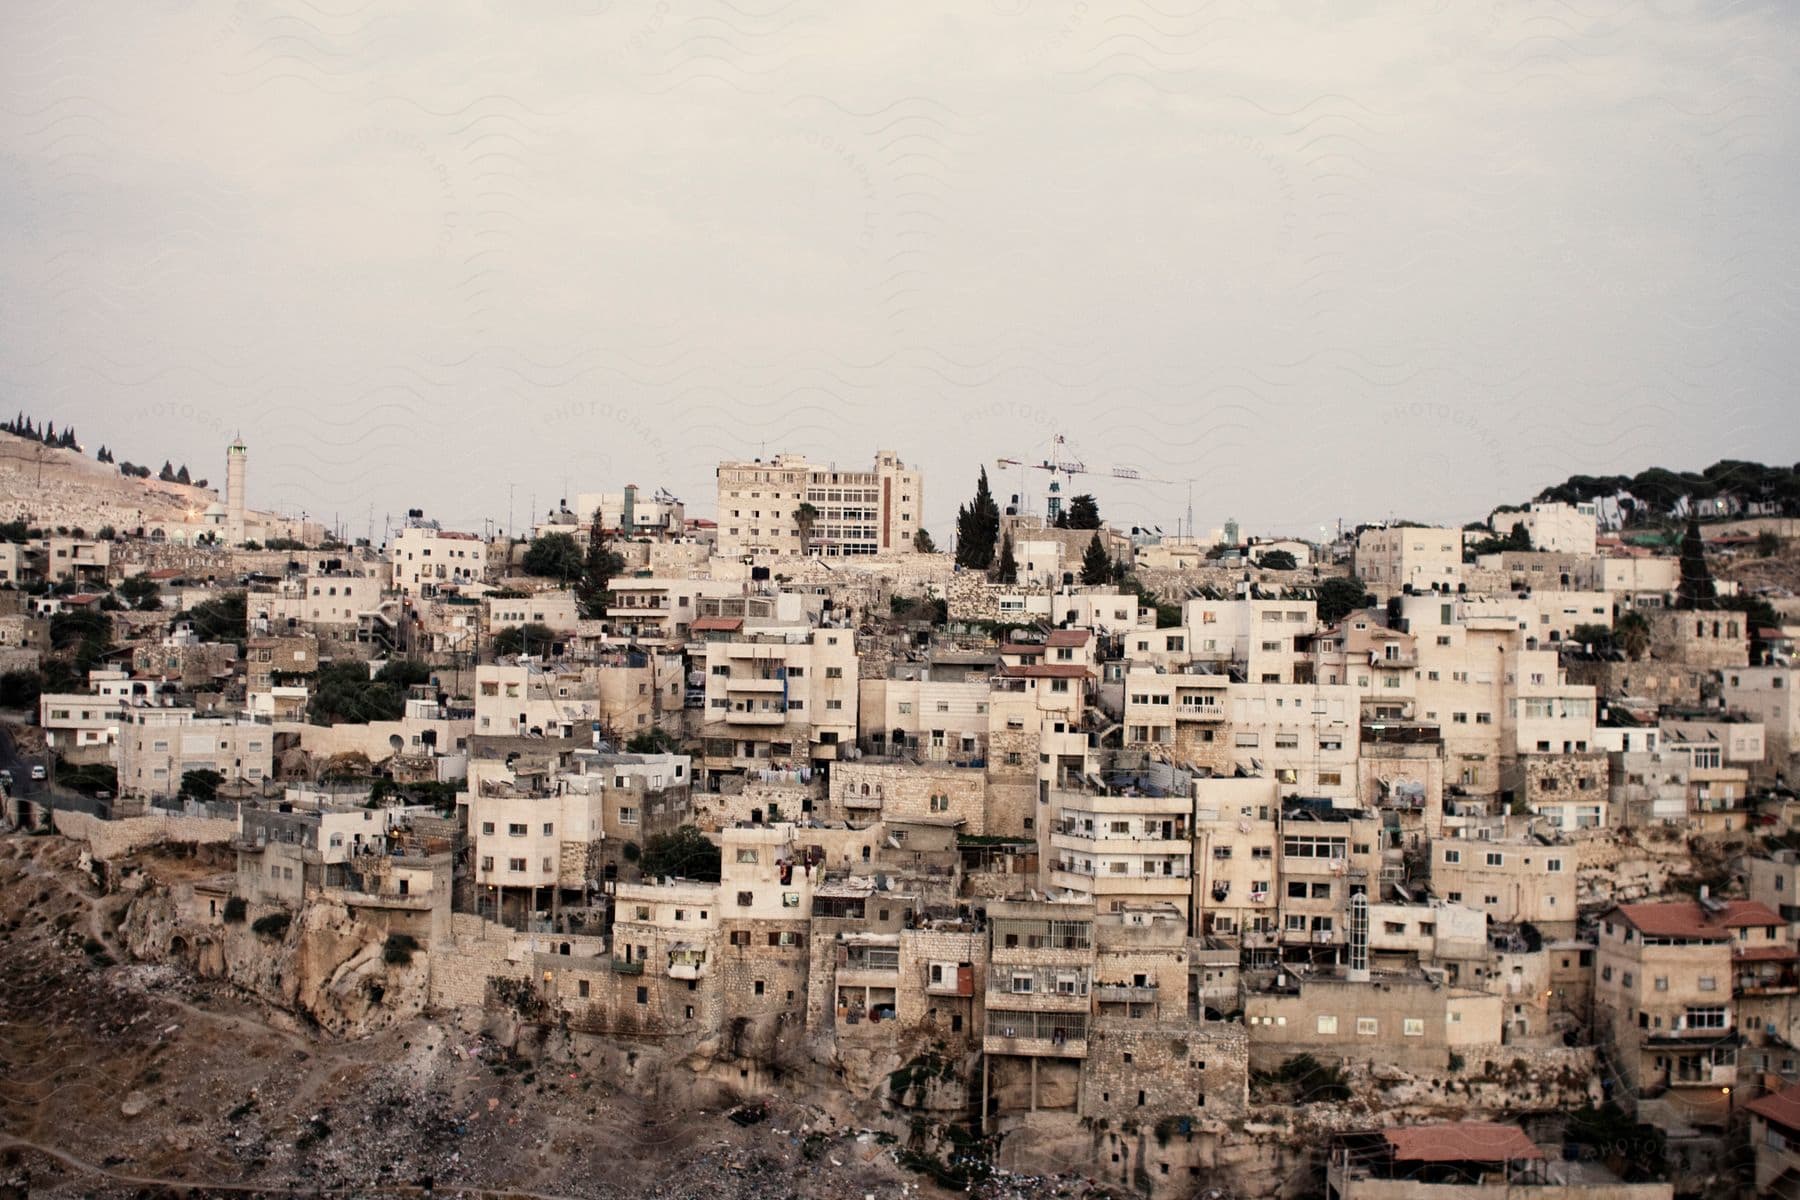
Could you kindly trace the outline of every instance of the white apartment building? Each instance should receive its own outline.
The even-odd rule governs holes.
[[[746,585],[739,581],[646,576],[614,578],[609,585],[612,595],[606,615],[612,636],[640,645],[669,645],[687,642],[694,632],[691,625],[698,617],[702,598],[730,598],[744,595]],[[791,619],[798,619],[801,597],[776,594],[777,611]]]
[[[43,693],[39,701],[39,724],[49,748],[60,754],[96,747],[104,747],[116,744],[125,706],[123,699],[86,693]]]
[[[851,557],[910,551],[923,516],[923,473],[905,467],[895,452],[879,450],[871,470],[849,471],[809,462],[802,456],[781,454],[770,460],[720,462],[718,467],[717,554],[731,558],[745,555]],[[802,523],[798,515],[802,504],[810,504],[815,514],[803,545]]]
[[[649,536],[658,537],[681,536],[685,531],[685,508],[680,500],[660,490],[647,497],[636,485],[626,485],[620,492],[585,492],[577,495],[573,513],[579,529],[584,533],[592,521],[596,511],[600,512],[603,529],[610,535],[628,538]]]
[[[1731,667],[1722,671],[1722,697],[1728,707],[1750,714],[1761,722],[1765,730],[1768,754],[1779,763],[1800,746],[1800,709],[1794,698],[1796,688],[1800,688],[1800,666],[1770,666],[1766,667]]]
[[[1192,662],[1231,662],[1243,668],[1247,680],[1253,683],[1300,683],[1310,679],[1312,660],[1310,640],[1317,631],[1316,603],[1310,600],[1242,600],[1189,600],[1184,606],[1184,624]]]
[[[1512,521],[1522,523],[1530,537],[1533,549],[1586,556],[1594,555],[1596,548],[1597,526],[1595,506],[1591,503],[1573,505],[1560,502],[1534,502],[1522,513],[1496,513],[1490,522],[1496,533],[1504,534],[1510,531]]]
[[[853,743],[858,729],[858,670],[854,631],[838,628],[774,627],[706,642],[703,737],[708,739],[707,766],[716,771],[756,765],[804,765],[814,758],[837,758],[839,745]]]
[[[595,725],[626,736],[651,726],[660,712],[678,710],[682,703],[680,660],[672,656],[649,656],[633,664],[585,666],[520,658],[477,667],[474,732],[483,736],[537,736],[577,740],[590,745]]]
[[[180,790],[182,777],[187,771],[212,770],[223,776],[226,784],[260,789],[271,777],[273,750],[273,728],[271,724],[226,716],[199,716],[193,709],[146,708],[125,710],[120,726],[118,772],[121,795],[148,798],[175,796]]]
[[[531,624],[542,625],[557,633],[572,634],[578,630],[580,619],[579,605],[575,592],[570,589],[548,589],[527,594],[490,593],[485,599],[488,609],[488,624],[490,633]]]
[[[950,682],[898,679],[861,680],[858,710],[858,737],[864,748],[876,754],[911,752],[928,761],[951,762],[983,757],[988,743],[990,679],[982,678]]]
[[[1346,685],[1233,683],[1227,690],[1226,736],[1232,770],[1274,779],[1281,795],[1327,797],[1346,806],[1354,804],[1357,792],[1357,762],[1360,740],[1360,701],[1355,689]]]
[[[1531,650],[1512,655],[1505,682],[1508,691],[1503,748],[1509,754],[1586,752],[1595,740],[1596,716],[1595,689],[1590,685],[1568,684],[1555,650]]]
[[[1383,599],[1403,593],[1409,585],[1416,593],[1446,588],[1453,593],[1462,579],[1463,530],[1414,525],[1365,529],[1357,539],[1353,558],[1356,575],[1362,579],[1369,592]]]
[[[465,587],[483,581],[487,566],[487,544],[474,534],[441,530],[433,524],[409,524],[394,537],[389,554],[394,589],[411,598],[434,595],[439,589]]]
[[[1193,927],[1198,934],[1239,938],[1246,964],[1268,965],[1274,963],[1279,946],[1279,908],[1280,792],[1273,779],[1212,777],[1193,780],[1195,904]]]
[[[1190,825],[1192,802],[1189,796],[1103,796],[1052,790],[1049,795],[1051,820],[1039,829],[1041,871],[1049,888],[1094,900],[1096,912],[1116,912],[1122,905],[1160,901],[1174,905],[1184,915],[1191,911],[1193,848]]]

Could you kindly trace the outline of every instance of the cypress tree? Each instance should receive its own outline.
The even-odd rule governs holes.
[[[1678,607],[1686,609],[1711,608],[1716,597],[1716,589],[1705,557],[1704,544],[1697,518],[1690,516],[1688,527],[1680,546],[1680,580],[1678,592]]]
[[[956,562],[963,567],[986,571],[993,565],[999,532],[999,509],[991,493],[984,465],[980,471],[976,492],[970,503],[958,509]]]
[[[1009,532],[1002,540],[996,571],[997,582],[1009,585],[1016,584],[1018,580],[1018,570],[1012,537]]]
[[[1095,532],[1083,556],[1080,579],[1083,585],[1101,585],[1109,582],[1113,577],[1113,563],[1107,554],[1098,532]]]

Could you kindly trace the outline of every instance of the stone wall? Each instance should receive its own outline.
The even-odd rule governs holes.
[[[721,994],[721,1054],[726,1057],[779,1065],[798,1050],[804,1037],[811,947],[810,921],[803,917],[790,920],[720,920],[718,957],[712,968]],[[791,945],[779,944],[782,933],[791,934]],[[733,933],[739,934],[739,944],[733,945]]]
[[[1147,1126],[1168,1118],[1190,1117],[1221,1121],[1242,1117],[1248,1100],[1248,1041],[1244,1027],[1236,1023],[1190,1021],[1185,1018],[1154,1020],[1099,1016],[1090,1025],[1088,1056],[1084,1063],[1081,1108],[1083,1117],[1105,1118],[1115,1124],[1134,1120]]]
[[[1712,674],[1709,668],[1674,662],[1650,660],[1616,662],[1590,659],[1568,658],[1564,662],[1568,683],[1593,686],[1598,697],[1629,697],[1645,699],[1658,705],[1695,706],[1701,703],[1704,689]]]
[[[107,861],[131,853],[148,846],[167,843],[224,844],[237,833],[238,823],[234,817],[221,819],[157,813],[108,821],[80,812],[59,809],[54,812],[54,827],[61,836],[86,843],[96,859]]]
[[[1744,614],[1733,611],[1714,611],[1662,610],[1649,613],[1652,657],[1660,663],[1677,663],[1692,667],[1718,669],[1748,665],[1748,637]]]
[[[982,769],[960,768],[946,764],[847,761],[833,765],[824,820],[841,821],[849,819],[846,797],[862,800],[878,799],[881,819],[886,820],[962,820],[961,833],[980,836],[987,832],[986,813],[987,774]],[[858,819],[866,819],[872,810],[865,807],[859,810]],[[933,807],[939,797],[942,804]]]
[[[990,732],[984,831],[989,836],[1034,837],[1039,814],[1037,778],[1039,735],[1037,731],[996,729]],[[1007,761],[1009,753],[1017,756],[1017,763]]]

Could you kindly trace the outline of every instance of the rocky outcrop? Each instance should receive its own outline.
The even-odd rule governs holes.
[[[184,895],[191,887],[145,889],[131,903],[119,932],[128,951],[143,961],[176,961],[207,977],[224,979],[271,1005],[291,1011],[330,1036],[351,1038],[364,1036],[419,1014],[428,1002],[429,955],[420,949],[389,952],[383,932],[356,919],[343,905],[329,901],[313,901],[297,916],[275,906],[252,906],[236,921],[202,919],[194,915],[205,908]]]

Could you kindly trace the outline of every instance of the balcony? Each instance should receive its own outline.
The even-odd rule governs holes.
[[[1094,995],[1097,1001],[1104,1004],[1113,1003],[1142,1004],[1155,1003],[1159,995],[1158,985],[1153,984],[1097,984],[1094,989]]]
[[[705,951],[683,946],[670,950],[667,972],[668,978],[686,981],[693,981],[705,978],[709,975]]]
[[[958,966],[954,972],[946,971],[940,979],[927,981],[926,990],[928,995],[960,997],[972,997],[974,993],[973,984],[973,970],[971,965],[964,964]]]
[[[749,725],[778,726],[787,724],[787,715],[784,709],[759,709],[731,708],[725,715],[726,722],[730,724]]]
[[[780,694],[785,691],[787,681],[783,678],[769,677],[744,677],[728,677],[724,683],[728,693],[749,693]]]
[[[987,1027],[983,1045],[985,1053],[993,1054],[1073,1058],[1085,1058],[1087,1053],[1087,1018],[1085,1014],[1070,1015],[989,1009],[987,1016]]]
[[[609,960],[610,967],[616,973],[630,975],[640,975],[644,973],[645,965],[643,960],[627,960],[614,958]]]
[[[1226,718],[1224,706],[1218,705],[1189,705],[1184,704],[1175,706],[1176,719],[1209,723],[1216,722],[1223,722]]]

